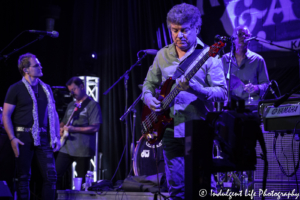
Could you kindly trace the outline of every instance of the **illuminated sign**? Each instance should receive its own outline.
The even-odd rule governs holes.
[[[226,7],[222,16],[220,19],[227,34],[232,35],[234,27],[241,25],[246,25],[249,29],[253,36],[257,36],[259,38],[271,41],[275,44],[289,48],[300,49],[300,1],[286,0],[223,0]],[[268,44],[262,43],[252,42],[250,48],[254,51],[275,50],[288,51]],[[209,10],[203,10],[203,4],[205,0],[198,0],[197,6],[203,14],[209,12]],[[209,0],[211,7],[221,6],[220,5],[217,0]],[[263,45],[264,49],[261,45]]]

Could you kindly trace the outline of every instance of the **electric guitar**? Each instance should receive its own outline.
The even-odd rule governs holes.
[[[73,118],[76,111],[78,111],[78,110],[81,106],[81,102],[79,103],[75,103],[75,107],[70,116],[66,124],[66,126],[69,126]],[[64,131],[63,135],[60,140],[61,144],[61,148],[63,146],[65,142],[69,135],[69,132],[65,130]]]
[[[173,118],[169,117],[170,108],[169,105],[178,94],[180,91],[178,85],[171,90],[172,86],[176,82],[170,78],[166,80],[161,89],[160,95],[157,99],[161,101],[162,112],[158,113],[151,110],[145,105],[142,117],[142,133],[149,143],[153,145],[158,144],[161,140],[163,136],[165,130],[167,126],[173,125]],[[220,41],[209,47],[211,48],[208,51],[198,62],[188,73],[185,77],[188,82],[210,57],[215,57],[217,54],[225,45],[224,41]]]

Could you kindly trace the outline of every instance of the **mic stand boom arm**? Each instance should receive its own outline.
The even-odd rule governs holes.
[[[284,47],[273,43],[273,41],[270,41],[259,38],[254,39],[260,42],[269,44],[283,49],[289,50],[297,54],[297,55],[299,59],[299,73],[300,71],[300,51],[298,50],[297,50],[290,48]],[[287,93],[281,97],[274,103],[274,107],[278,107],[280,105],[285,101],[294,93],[300,90],[300,85],[299,85],[295,87],[288,93]],[[299,76],[300,78],[300,73]]]
[[[300,51],[298,50],[292,49],[294,48],[289,48],[279,45],[273,43],[273,41],[270,41],[266,40],[256,37],[255,40],[263,43],[270,44],[270,45],[278,47],[284,49],[289,50],[297,54],[299,61],[299,79],[300,77]]]
[[[130,69],[125,72],[112,86],[103,93],[105,95],[107,95],[112,88],[123,78],[127,78],[125,77],[129,75],[128,74],[135,66],[140,65],[142,60],[144,59],[147,54],[144,54],[141,59],[140,57],[137,62],[133,65],[130,67]]]
[[[14,49],[13,51],[6,55],[0,56],[0,61],[3,59],[7,59],[13,54],[26,47],[30,45],[35,42],[44,38],[44,35],[39,35],[38,38],[27,44],[19,48]]]

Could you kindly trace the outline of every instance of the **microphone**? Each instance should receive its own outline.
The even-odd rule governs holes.
[[[244,42],[247,42],[252,40],[256,40],[258,38],[256,37],[250,37],[252,38],[245,39]]]
[[[28,32],[32,33],[36,33],[41,35],[45,35],[49,36],[53,38],[57,38],[59,35],[60,34],[56,31],[51,31],[53,32],[47,31],[33,30],[28,30]]]
[[[230,37],[217,35],[215,37],[215,41],[219,41],[220,40],[224,42],[233,42],[231,41],[237,38],[232,36]]]
[[[285,95],[282,96],[274,102],[274,107],[277,107],[287,100],[288,100],[289,97],[294,93],[299,91],[300,89],[300,85],[299,85],[295,87],[290,91],[291,92],[285,94]]]
[[[158,51],[159,50],[153,49],[145,49],[147,50],[142,50],[142,52],[143,52],[150,55],[156,55]]]

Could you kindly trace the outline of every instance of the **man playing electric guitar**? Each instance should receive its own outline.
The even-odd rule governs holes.
[[[69,135],[66,140],[65,143],[60,150],[57,156],[56,162],[57,178],[57,190],[65,189],[61,185],[62,178],[67,169],[75,160],[77,164],[76,167],[77,177],[81,177],[84,178],[86,173],[89,169],[90,160],[95,154],[95,134],[99,129],[102,122],[101,111],[99,104],[87,95],[84,86],[83,81],[77,77],[73,77],[66,84],[72,96],[75,98],[76,102],[71,102],[68,106],[64,117],[60,125],[61,129],[61,135],[63,135],[64,131],[68,131]],[[73,112],[76,105],[81,104],[80,107],[74,114],[72,121],[72,125],[68,124],[69,119]]]
[[[191,62],[184,74],[176,79],[176,83],[180,91],[170,106],[170,117],[174,119],[174,126],[166,128],[163,139],[163,145],[165,168],[169,191],[171,199],[184,199],[184,150],[185,122],[192,120],[203,119],[205,118],[206,113],[213,110],[213,101],[222,101],[226,100],[227,90],[224,74],[222,70],[221,60],[213,57],[208,58],[197,73],[187,82],[185,76],[194,65],[201,59],[202,53],[200,53],[199,58]],[[195,51],[198,49],[204,53],[208,51],[209,48],[205,46],[201,40],[196,35],[200,33],[201,23],[200,11],[195,6],[184,3],[175,6],[170,10],[167,16],[167,23],[172,35],[173,43],[162,48],[157,54],[152,66],[150,67],[143,85],[143,99],[148,108],[155,112],[160,112],[162,106],[160,101],[154,97],[155,89],[160,87],[168,79],[173,76],[179,65]],[[215,182],[212,176],[212,188],[215,188]]]

